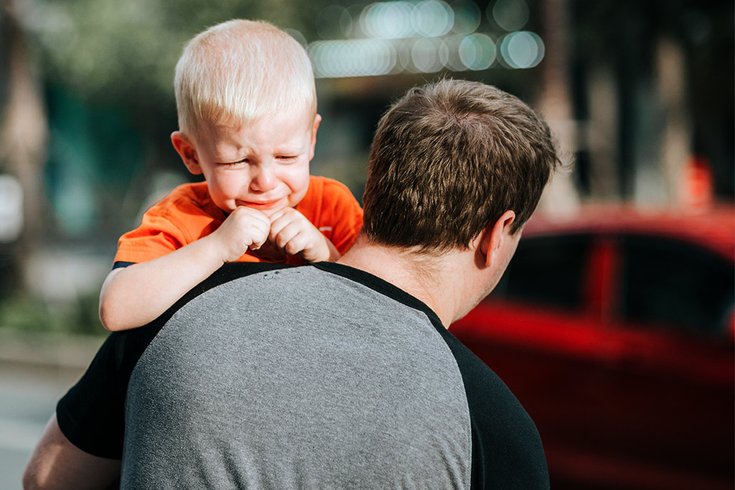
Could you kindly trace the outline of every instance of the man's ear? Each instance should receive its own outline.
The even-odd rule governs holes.
[[[191,174],[196,175],[202,174],[203,172],[200,166],[196,148],[192,141],[185,134],[180,131],[174,131],[170,137],[172,144],[177,152],[180,156],[184,164]]]
[[[481,255],[482,261],[486,267],[492,264],[497,253],[503,246],[506,240],[511,240],[511,227],[516,217],[515,212],[511,210],[506,210],[496,222],[492,224],[488,224],[479,237],[479,246],[478,251]]]
[[[309,154],[309,160],[313,159],[315,148],[317,134],[322,118],[317,112],[314,118],[311,135],[311,144]]]

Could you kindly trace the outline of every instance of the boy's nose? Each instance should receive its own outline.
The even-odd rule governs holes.
[[[265,192],[272,189],[276,186],[277,180],[270,165],[263,165],[255,167],[253,174],[251,176],[251,181],[250,185],[251,189],[256,191]]]

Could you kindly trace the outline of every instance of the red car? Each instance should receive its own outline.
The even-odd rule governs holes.
[[[735,342],[735,207],[693,214],[642,213],[627,209],[591,209],[567,220],[534,217],[527,225],[515,257],[496,290],[463,319],[450,330],[503,378],[537,423],[547,453],[553,489],[735,489]]]

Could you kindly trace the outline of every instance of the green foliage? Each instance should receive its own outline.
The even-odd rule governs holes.
[[[193,0],[166,1],[162,0],[128,0],[124,2],[108,0],[36,0],[25,3],[22,19],[27,33],[41,60],[47,78],[88,97],[99,100],[120,101],[142,107],[151,103],[160,104],[161,99],[173,99],[172,82],[174,67],[184,43],[195,34],[212,25],[233,18],[248,18],[270,20],[281,27],[299,30],[308,40],[315,29],[311,20],[326,2],[322,0],[297,1],[289,0],[273,0],[266,2],[235,0],[220,0],[216,2]]]
[[[97,335],[107,334],[99,320],[97,312],[97,296],[92,294],[76,298],[76,301],[61,303],[52,303],[44,301],[38,297],[20,296],[5,298],[0,305],[0,329],[16,331],[24,333],[51,333]]]

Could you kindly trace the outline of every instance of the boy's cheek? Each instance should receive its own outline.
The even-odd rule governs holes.
[[[301,193],[305,194],[308,189],[310,177],[308,164],[298,169],[294,169],[294,170],[289,176],[290,183],[289,187],[291,187],[293,193]]]

